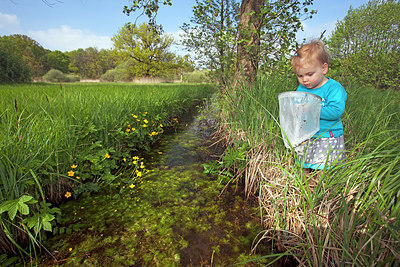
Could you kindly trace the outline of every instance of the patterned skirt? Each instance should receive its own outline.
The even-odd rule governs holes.
[[[320,169],[324,169],[325,165],[329,166],[333,166],[339,164],[344,160],[345,156],[344,149],[345,151],[345,143],[343,135],[342,136],[330,138],[311,138],[305,146],[301,157],[303,168]]]

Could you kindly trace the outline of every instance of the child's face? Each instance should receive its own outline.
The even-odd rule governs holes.
[[[318,61],[314,60],[315,61],[302,62],[295,68],[295,72],[296,72],[299,83],[309,89],[315,89],[320,87],[328,80],[325,76],[328,70],[328,64],[326,63],[322,64]]]

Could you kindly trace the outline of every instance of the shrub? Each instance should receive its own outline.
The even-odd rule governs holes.
[[[52,69],[46,73],[43,77],[44,82],[45,81],[52,82],[75,82],[80,80],[81,79],[77,76],[73,74],[65,74],[62,72],[56,69]]]
[[[121,81],[130,81],[134,78],[135,78],[133,74],[132,73],[132,68],[134,65],[133,60],[128,60],[118,65],[116,68],[109,70],[101,76],[100,80],[103,81],[116,81],[114,82]]]

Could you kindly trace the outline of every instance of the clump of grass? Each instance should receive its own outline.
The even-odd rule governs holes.
[[[247,166],[241,171],[247,194],[258,196],[265,229],[261,239],[267,238],[273,241],[278,252],[284,253],[288,251],[300,264],[313,265],[342,265],[346,264],[367,265],[394,263],[399,260],[399,235],[397,230],[400,226],[399,217],[400,204],[397,200],[400,190],[399,173],[399,114],[396,107],[400,97],[397,92],[384,92],[369,88],[346,88],[349,94],[345,115],[342,117],[345,127],[346,146],[348,151],[346,163],[329,170],[307,174],[295,164],[297,155],[283,146],[278,118],[278,93],[296,89],[296,82],[284,76],[271,76],[261,77],[253,87],[245,89],[222,102],[221,106],[223,110],[221,130],[225,135],[228,142],[233,143],[236,139],[247,143],[251,146],[246,156]]]

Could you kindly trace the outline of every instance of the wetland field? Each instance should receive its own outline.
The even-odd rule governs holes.
[[[1,265],[130,266],[220,266],[237,264],[248,266],[300,263],[308,266],[352,264],[359,265],[390,264],[399,262],[399,196],[400,188],[399,107],[400,95],[395,91],[385,91],[344,83],[348,96],[343,120],[346,144],[346,162],[341,166],[308,175],[296,165],[297,155],[284,147],[278,120],[278,94],[296,86],[292,78],[272,76],[260,77],[252,87],[228,97],[218,96],[216,86],[208,84],[155,84],[137,85],[126,83],[17,84],[0,86],[0,192],[1,204],[0,261]]]

